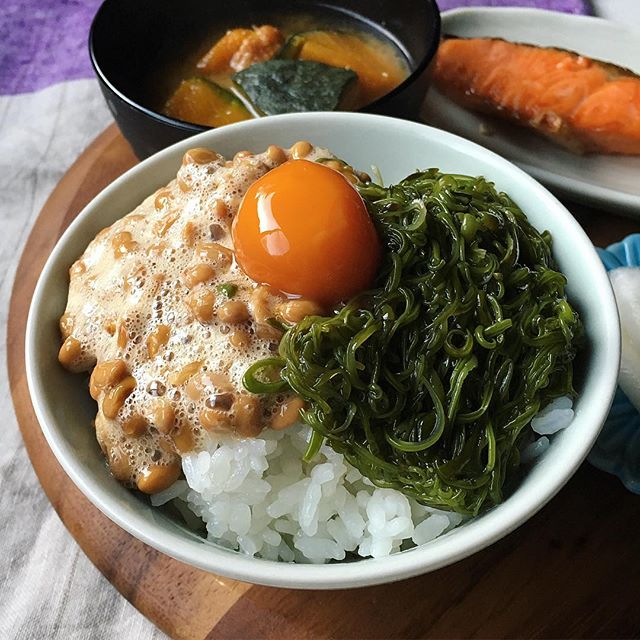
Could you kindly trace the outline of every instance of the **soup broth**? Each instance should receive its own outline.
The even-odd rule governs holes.
[[[244,25],[225,24],[201,39],[202,44],[190,54],[165,66],[162,76],[154,79],[159,91],[158,105],[165,114],[178,119],[208,126],[216,126],[270,113],[244,90],[236,72],[267,61],[274,61],[273,68],[284,69],[322,71],[326,64],[329,68],[352,71],[356,77],[344,79],[344,88],[338,87],[335,104],[326,106],[322,103],[321,109],[357,110],[373,102],[391,91],[409,76],[411,60],[390,34],[354,16],[334,10],[325,9],[313,12],[251,16],[252,22]],[[319,109],[310,98],[309,107],[294,105],[286,111]],[[315,87],[318,83],[311,81],[306,84]],[[290,86],[282,80],[285,91]]]

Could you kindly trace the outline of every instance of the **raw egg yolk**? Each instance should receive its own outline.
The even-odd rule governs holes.
[[[292,297],[303,297],[330,307],[368,288],[372,283],[380,263],[381,247],[375,228],[359,193],[341,173],[316,162],[299,159],[288,161],[270,171],[251,185],[244,197],[233,223],[232,231],[236,260],[244,272],[254,281],[271,286]]]

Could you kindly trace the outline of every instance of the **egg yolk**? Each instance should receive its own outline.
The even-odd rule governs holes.
[[[381,257],[380,241],[362,198],[342,173],[318,163],[299,159],[285,162],[253,183],[244,196],[232,227],[236,259],[243,271],[254,281],[271,286],[292,297],[303,297],[330,307],[368,288],[373,282]]]

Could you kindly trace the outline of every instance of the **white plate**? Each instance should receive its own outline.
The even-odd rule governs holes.
[[[534,132],[488,116],[473,113],[460,107],[432,87],[425,102],[423,117],[428,123],[475,141],[509,159],[562,196],[612,211],[640,217],[640,157],[601,155],[580,156],[570,153],[539,136]],[[520,43],[563,48],[630,69],[640,75],[640,31],[626,25],[597,18],[539,10],[486,8],[482,9],[459,9],[446,12],[442,15],[442,34],[466,37],[497,37]],[[481,132],[488,129],[490,134]]]

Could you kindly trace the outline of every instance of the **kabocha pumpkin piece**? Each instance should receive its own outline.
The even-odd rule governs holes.
[[[164,111],[166,115],[182,120],[206,126],[217,127],[252,118],[251,114],[241,101],[229,91],[204,78],[192,78],[182,82],[176,91],[166,103]]]
[[[231,59],[230,66],[234,71],[240,71],[254,64],[272,59],[281,48],[284,42],[284,38],[278,29],[270,25],[265,25],[254,29],[253,33],[244,40]]]
[[[281,33],[277,28],[270,25],[264,25],[250,29],[239,28],[227,31],[197,64],[198,69],[208,74],[215,74],[242,70],[256,63],[271,59],[281,49],[284,39]]]
[[[315,30],[293,36],[288,54],[300,60],[315,61],[335,67],[354,70],[358,78],[358,102],[362,105],[372,101],[389,92],[402,82],[407,74],[406,65],[391,49],[390,45],[372,37],[348,32]]]
[[[281,59],[298,59],[299,54],[305,40],[305,33],[296,33],[296,34],[289,36],[277,57]]]
[[[251,29],[238,28],[227,31],[224,36],[213,45],[205,55],[201,58],[197,64],[197,68],[205,74],[215,74],[227,72],[231,69],[230,64],[231,59],[242,43],[244,39],[252,33]]]

